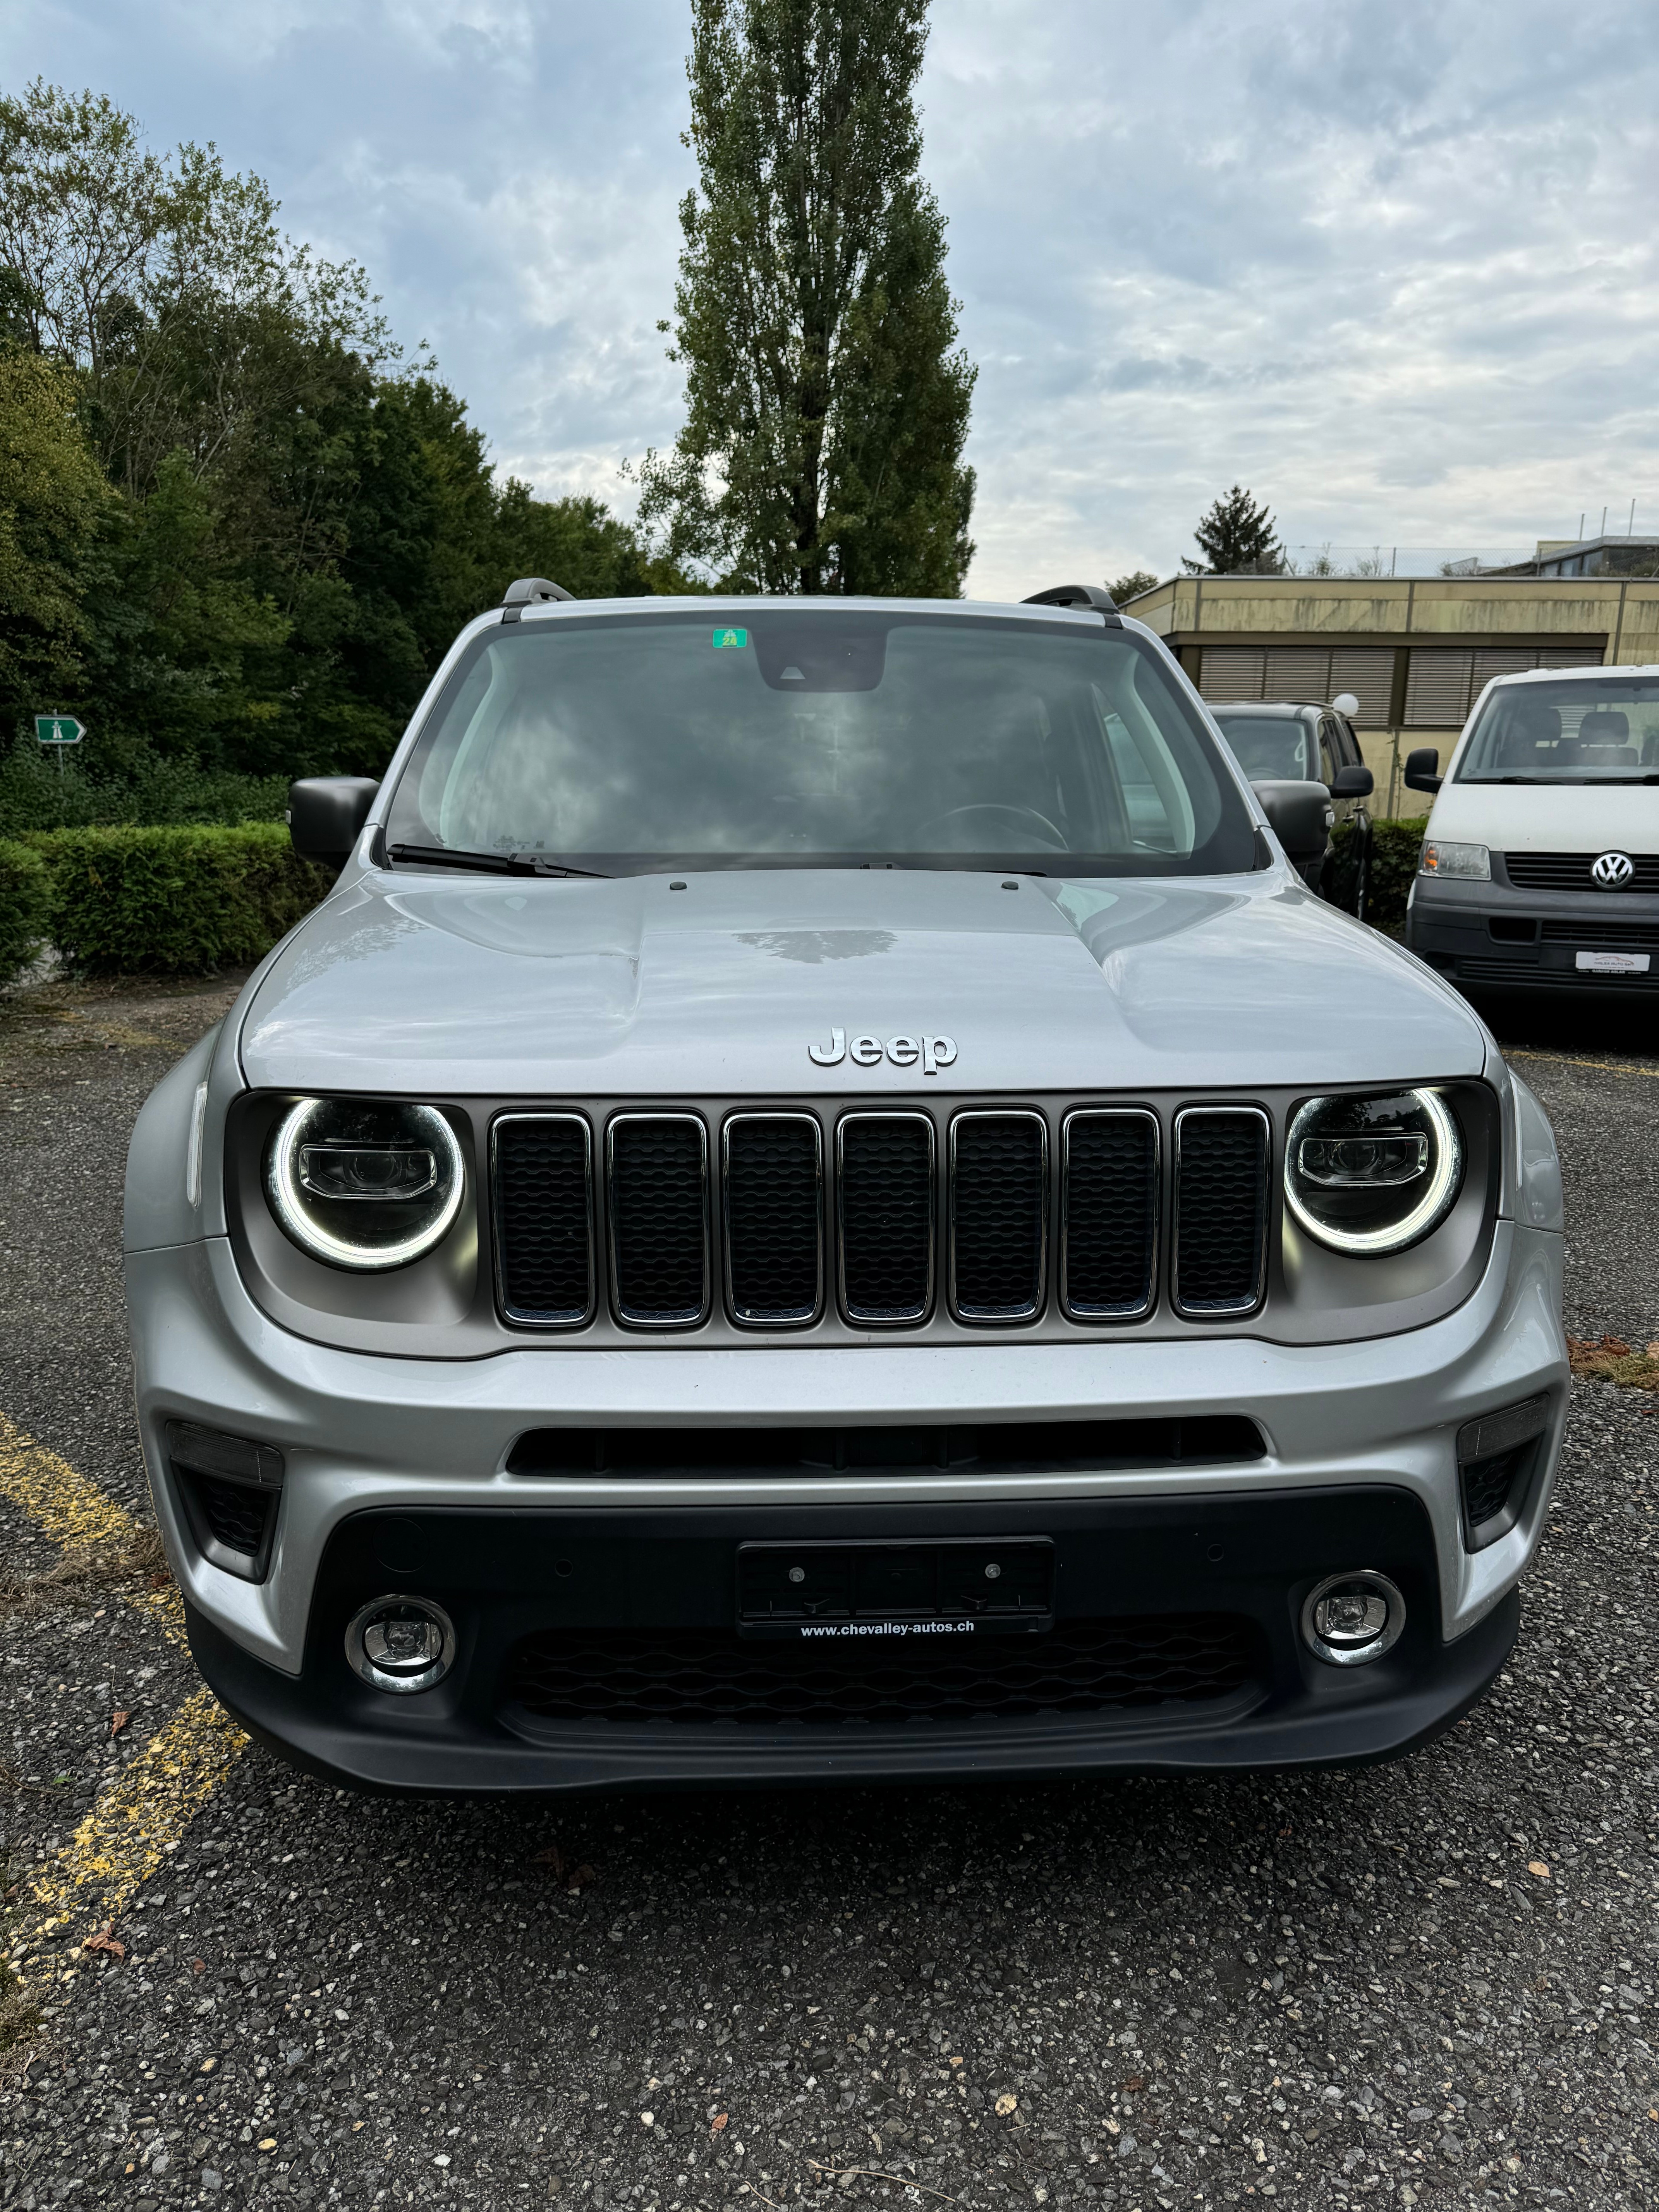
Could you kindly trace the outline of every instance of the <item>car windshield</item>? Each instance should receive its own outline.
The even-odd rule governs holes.
[[[633,615],[564,616],[502,624],[476,638],[447,682],[398,782],[386,829],[392,855],[512,856],[615,874],[685,866],[902,865],[1103,873],[1226,872],[1253,867],[1256,846],[1247,808],[1181,681],[1152,646],[1131,632],[1067,622],[757,605],[724,614],[692,605]]]
[[[1659,678],[1621,676],[1519,684],[1496,688],[1488,696],[1456,769],[1459,782],[1530,781],[1576,784],[1659,781]]]
[[[1277,779],[1300,781],[1318,780],[1319,769],[1314,756],[1315,738],[1311,726],[1299,717],[1287,715],[1245,714],[1215,707],[1211,710],[1237,758],[1251,781]]]

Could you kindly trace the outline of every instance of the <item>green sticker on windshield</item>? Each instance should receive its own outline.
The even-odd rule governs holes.
[[[747,643],[747,629],[728,628],[714,630],[713,634],[713,644],[715,649],[725,647],[745,647]]]

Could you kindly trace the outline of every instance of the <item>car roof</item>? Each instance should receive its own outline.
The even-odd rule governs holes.
[[[1206,702],[1212,713],[1246,714],[1320,714],[1336,711],[1322,702],[1289,700],[1278,702],[1255,701],[1236,702]]]
[[[1609,665],[1598,664],[1588,666],[1554,667],[1504,673],[1492,679],[1492,687],[1506,687],[1541,682],[1559,683],[1590,682],[1619,677],[1659,678],[1659,664],[1617,664]]]

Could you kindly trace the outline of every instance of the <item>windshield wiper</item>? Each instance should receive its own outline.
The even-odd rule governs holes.
[[[392,860],[407,860],[520,876],[610,879],[605,872],[571,866],[538,854],[526,853],[504,854],[476,852],[461,848],[437,848],[398,842],[387,848]]]

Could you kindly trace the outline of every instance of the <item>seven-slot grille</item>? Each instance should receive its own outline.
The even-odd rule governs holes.
[[[855,1330],[923,1328],[943,1296],[953,1319],[978,1328],[1035,1322],[1048,1303],[1050,1239],[1058,1245],[1058,1307],[1066,1320],[1088,1327],[1144,1319],[1158,1304],[1162,1188],[1160,1122],[1150,1109],[1079,1107],[1060,1121],[1054,1163],[1046,1116],[1032,1109],[964,1109],[941,1127],[921,1110],[851,1111],[825,1124],[808,1111],[738,1111],[719,1124],[716,1168],[708,1121],[690,1110],[616,1114],[598,1138],[576,1112],[511,1113],[495,1122],[491,1144],[499,1304],[510,1322],[544,1329],[591,1322],[604,1296],[624,1328],[692,1329],[708,1320],[718,1273],[731,1322],[747,1329],[811,1328],[835,1305]],[[1203,1321],[1238,1318],[1260,1306],[1265,1285],[1272,1144],[1268,1117],[1257,1107],[1184,1108],[1175,1118],[1170,1297],[1177,1313]]]

